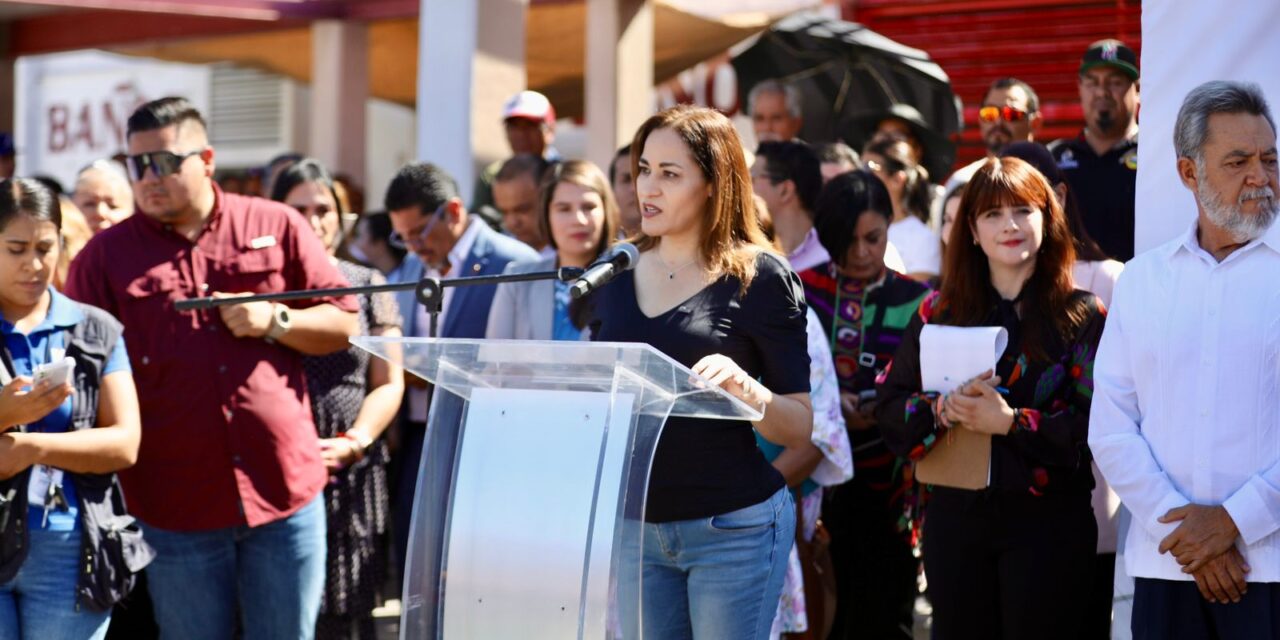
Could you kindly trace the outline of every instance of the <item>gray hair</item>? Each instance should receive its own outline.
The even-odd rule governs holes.
[[[124,185],[126,189],[130,189],[130,182],[123,166],[119,163],[113,160],[107,159],[98,159],[83,167],[77,174],[77,183],[81,180],[85,174],[91,171],[97,171],[102,173],[114,181],[118,181]]]
[[[764,93],[772,93],[784,96],[786,107],[791,116],[795,118],[802,118],[801,92],[794,86],[775,79],[769,79],[757,83],[750,91],[748,97],[748,108],[750,113],[754,114],[757,98]]]
[[[857,152],[841,141],[818,144],[814,149],[821,163],[843,163],[856,168],[862,168],[861,159]]]
[[[1204,83],[1193,89],[1184,99],[1176,119],[1173,142],[1178,157],[1191,159],[1199,163],[1203,162],[1203,148],[1208,136],[1208,122],[1211,115],[1217,113],[1244,113],[1264,117],[1274,131],[1275,124],[1267,102],[1259,85],[1255,83],[1217,80]]]

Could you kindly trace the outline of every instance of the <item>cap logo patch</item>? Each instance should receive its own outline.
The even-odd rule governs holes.
[[[1120,161],[1128,170],[1136,170],[1138,165],[1138,154],[1136,148],[1128,151],[1121,157]]]

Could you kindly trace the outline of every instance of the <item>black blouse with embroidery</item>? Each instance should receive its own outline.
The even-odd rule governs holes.
[[[1084,303],[1088,315],[1069,342],[1059,339],[1045,346],[1048,360],[1032,360],[1024,350],[1018,318],[1009,301],[994,307],[984,326],[1003,326],[1010,334],[1009,344],[995,369],[1008,393],[1004,398],[1017,414],[1010,434],[992,436],[990,488],[1039,495],[1081,492],[1087,497],[1094,486],[1087,443],[1089,412],[1093,388],[1093,366],[1105,319],[1105,310],[1094,295],[1077,290],[1071,303]],[[923,458],[946,429],[935,421],[933,405],[939,394],[921,389],[919,336],[926,322],[947,323],[945,309],[940,307],[937,292],[926,298],[904,334],[903,341],[877,392],[881,402],[876,413],[885,441],[893,452],[917,460]]]

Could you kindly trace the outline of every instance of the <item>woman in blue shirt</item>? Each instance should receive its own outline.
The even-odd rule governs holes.
[[[50,287],[60,251],[60,212],[57,197],[34,180],[0,180],[0,332],[4,340],[0,400],[0,638],[104,638],[112,605],[130,589],[132,577],[152,556],[125,510],[113,472],[133,465],[141,439],[138,403],[119,323],[100,310],[73,302]],[[40,368],[69,357],[76,363],[67,383],[32,382]]]
[[[618,208],[608,181],[603,172],[590,161],[572,160],[552,166],[544,178],[539,197],[539,225],[556,253],[555,257],[532,262],[514,263],[507,267],[506,273],[527,273],[553,270],[559,267],[584,267],[594,262],[619,234]],[[489,315],[486,338],[534,340],[580,340],[585,319],[585,309],[570,300],[569,283],[548,280],[502,284],[498,286]]]

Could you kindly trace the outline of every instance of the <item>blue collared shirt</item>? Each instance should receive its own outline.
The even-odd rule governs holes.
[[[81,322],[84,316],[77,304],[50,287],[51,301],[45,319],[27,334],[17,331],[13,324],[0,318],[0,329],[16,374],[20,376],[31,376],[36,367],[62,358],[65,353],[67,330]],[[78,512],[74,484],[64,475],[62,485],[63,493],[70,507],[67,511],[50,510],[46,528],[55,531],[72,531],[78,526]],[[68,431],[71,424],[73,398],[69,398],[43,418],[27,426],[27,431],[53,433]],[[103,376],[119,371],[130,371],[123,338],[116,342],[103,371]],[[31,528],[42,528],[44,517],[43,504],[30,504],[28,521]]]
[[[573,324],[570,314],[571,297],[569,283],[555,280],[554,289],[555,293],[553,319],[553,340],[561,340],[576,341],[581,339],[582,330]]]

